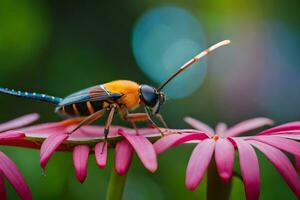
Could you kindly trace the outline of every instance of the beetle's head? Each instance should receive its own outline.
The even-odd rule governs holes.
[[[143,103],[152,110],[153,114],[155,114],[159,113],[160,109],[160,106],[164,104],[166,99],[165,95],[163,92],[159,91],[155,88],[151,86],[142,84],[144,85],[140,85],[140,98]]]

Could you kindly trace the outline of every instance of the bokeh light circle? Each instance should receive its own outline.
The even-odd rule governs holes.
[[[183,64],[205,48],[206,44],[202,26],[196,18],[188,11],[182,8],[175,6],[163,6],[161,7],[155,8],[145,13],[138,21],[133,29],[132,44],[133,52],[138,65],[142,70],[146,74],[154,81],[157,83],[157,86],[163,82],[175,71]],[[206,75],[206,60],[204,59],[175,78],[164,90],[169,97],[174,98],[181,98],[189,95],[200,87]]]

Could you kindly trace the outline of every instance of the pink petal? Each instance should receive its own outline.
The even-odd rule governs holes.
[[[216,127],[216,134],[220,135],[224,135],[223,134],[227,129],[227,125],[226,124],[221,122],[222,123],[218,123]]]
[[[281,137],[271,136],[259,136],[255,137],[252,137],[251,141],[252,140],[256,140],[262,142],[266,144],[268,144],[280,149],[288,152],[295,155],[300,156],[300,143],[292,140]]]
[[[144,135],[145,137],[150,136],[160,136],[161,134],[157,129],[152,127],[153,128],[139,128],[139,135]],[[126,133],[131,134],[136,134],[136,130],[135,129],[131,129],[124,127],[120,127],[119,126],[118,131],[121,129],[125,131]],[[160,129],[164,132],[165,131],[164,128],[162,128]],[[116,134],[119,136],[119,133]]]
[[[299,172],[300,170],[300,157],[299,156],[295,156],[295,162],[296,168]]]
[[[155,150],[157,154],[159,154],[174,146],[178,145],[191,140],[200,140],[207,139],[208,137],[206,134],[202,133],[183,133],[181,134],[173,134],[166,136],[163,137],[157,141],[153,144]]]
[[[7,131],[9,132],[0,133],[0,142],[4,142],[18,139],[21,139],[25,137],[25,134],[23,132],[19,131]]]
[[[116,144],[115,151],[115,169],[118,174],[119,175],[121,176],[127,173],[128,170],[132,160],[133,152],[133,148],[127,140],[122,140]]]
[[[275,134],[271,136],[280,137],[291,139],[294,140],[300,140],[300,135],[286,134],[277,134],[279,135]]]
[[[300,121],[295,121],[297,122],[292,122],[288,123],[278,126],[271,128],[261,132],[262,133],[258,133],[261,135],[272,134],[283,131],[300,130]]]
[[[145,167],[146,168],[150,171],[152,172],[156,171],[157,167],[157,159],[155,151],[153,146],[151,142],[143,136],[141,135],[134,135],[126,134],[124,130],[120,129],[119,134],[123,136],[132,146],[136,152],[141,161]]]
[[[75,146],[73,152],[73,162],[76,174],[76,177],[79,182],[82,183],[85,181],[87,174],[87,163],[89,155],[89,146],[85,145],[77,145],[79,146]]]
[[[231,138],[236,142],[239,153],[239,157],[241,173],[243,178],[247,200],[256,200],[259,198],[260,190],[260,184],[259,165],[258,160],[255,151],[252,146],[243,140],[235,138]]]
[[[256,141],[249,141],[249,144],[250,143],[258,149],[272,162],[275,167],[285,180],[289,186],[297,196],[298,197],[300,197],[300,180],[297,173],[294,168],[292,164],[289,160],[285,155],[284,153],[277,149],[269,145]]]
[[[214,132],[214,130],[206,124],[200,121],[190,117],[186,117],[185,116],[184,121],[194,128],[198,130],[203,131],[207,133],[211,136],[213,136]]]
[[[67,139],[69,135],[65,134],[53,134],[44,141],[41,146],[40,153],[40,164],[43,169],[45,168],[48,162],[48,161],[57,148]]]
[[[58,122],[46,123],[30,126],[31,127],[22,128],[21,131],[24,131],[28,137],[41,137],[46,138],[54,134],[54,133],[58,134],[59,133],[63,134],[67,133],[69,129],[73,127],[80,122],[79,119],[68,119]],[[77,131],[73,133],[72,136],[78,132],[79,131]],[[81,127],[81,129],[83,128],[85,127]]]
[[[35,121],[39,118],[39,115],[35,113],[34,114],[30,114],[26,115],[23,116],[12,120],[5,123],[0,124],[0,132],[2,132],[8,130],[15,129],[29,124]]]
[[[51,122],[49,123],[44,123],[31,126],[24,128],[21,129],[21,131],[23,131],[29,134],[33,134],[44,133],[50,134],[54,132],[56,132],[65,133],[67,128],[70,126],[64,124],[61,122]]]
[[[0,199],[2,200],[6,200],[7,198],[6,189],[4,180],[0,171]]]
[[[106,166],[107,160],[107,143],[103,142],[98,142],[100,143],[96,144],[95,149],[95,153],[96,161],[97,165],[101,168],[104,168]],[[104,148],[103,147],[103,145],[105,145]],[[102,150],[103,149],[103,153]]]
[[[252,118],[254,119],[250,119],[237,124],[234,126],[228,129],[224,135],[227,135],[225,136],[229,137],[237,136],[248,131],[250,131],[261,127],[267,125],[272,125],[273,123],[274,122],[270,119],[266,118]]]
[[[46,123],[40,124],[35,125],[20,129],[20,131],[22,131],[25,133],[26,137],[37,138],[45,138],[45,139],[53,135],[54,134],[64,134],[68,132],[68,127],[70,127],[71,126],[62,125],[62,123],[60,122],[54,122],[50,123]]]
[[[211,160],[214,151],[214,147],[215,141],[211,139],[206,139],[198,144],[194,149],[188,163],[186,174],[186,185],[191,191],[195,190],[195,189],[201,181],[204,175]]]
[[[5,176],[16,191],[20,197],[22,199],[26,200],[30,200],[32,199],[30,191],[23,177],[19,171],[16,166],[4,153],[0,152],[0,170],[4,176]]]
[[[280,135],[295,135],[299,136],[300,134],[300,129],[298,130],[284,130],[276,132],[272,132],[264,133],[266,132],[261,132],[255,135],[275,135],[273,136]]]
[[[234,163],[234,148],[233,144],[226,139],[223,139],[221,138],[216,141],[215,152],[215,158],[218,172],[220,176],[225,182],[229,181],[232,176],[233,167]]]

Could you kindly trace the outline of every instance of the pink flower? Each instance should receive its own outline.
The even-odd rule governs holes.
[[[223,123],[218,124],[215,131],[207,125],[197,120],[188,117],[184,120],[198,131],[195,130],[194,133],[175,134],[167,136],[157,141],[154,145],[155,149],[158,154],[174,146],[188,142],[197,144],[193,151],[188,164],[186,174],[186,185],[190,190],[194,190],[200,183],[214,155],[218,173],[221,178],[226,182],[231,180],[233,168],[235,147],[238,150],[241,173],[245,187],[246,196],[248,200],[258,199],[260,192],[260,185],[259,164],[254,147],[263,153],[271,162],[282,176],[286,182],[296,195],[298,197],[300,197],[300,181],[296,171],[290,161],[282,151],[285,151],[295,155],[298,159],[300,155],[300,144],[294,140],[300,140],[300,122],[286,124],[266,130],[254,136],[250,136],[240,137],[241,134],[265,125],[271,125],[272,121],[265,118],[258,118],[247,120],[227,129],[227,125]]]
[[[115,147],[115,170],[120,175],[124,175],[128,170],[135,151],[145,168],[152,172],[156,171],[157,167],[157,159],[155,151],[150,139],[160,138],[160,133],[157,132],[156,129],[150,128],[139,129],[139,134],[137,135],[135,130],[119,126],[111,126],[107,144],[104,141],[104,127],[98,126],[84,126],[73,133],[69,135],[68,132],[73,129],[75,125],[74,120],[66,120],[61,122],[46,123],[24,128],[18,130],[25,134],[25,136],[22,140],[0,141],[0,144],[26,147],[33,148],[40,148],[40,164],[43,170],[44,170],[49,160],[55,151],[73,151],[73,163],[78,181],[82,183],[84,182],[87,176],[87,161],[90,153],[94,153],[95,155],[97,165],[101,168],[106,167],[107,153],[108,148]]]
[[[0,151],[0,199],[6,199],[6,190],[4,180],[5,177],[9,181],[20,197],[22,199],[27,200],[32,199],[30,191],[23,177],[14,163],[4,153]],[[25,136],[24,132],[19,131],[9,131],[12,129],[21,127],[31,123],[40,117],[36,114],[30,114],[10,121],[5,123],[0,124],[0,143],[22,140]]]

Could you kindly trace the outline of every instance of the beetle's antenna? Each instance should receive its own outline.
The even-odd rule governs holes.
[[[214,45],[203,51],[197,55],[193,58],[191,59],[182,66],[174,73],[161,85],[157,88],[158,91],[162,90],[167,84],[179,74],[190,66],[194,63],[200,60],[200,59],[216,49],[222,46],[228,45],[230,42],[230,40],[224,40]]]
[[[19,91],[12,89],[11,89],[0,87],[0,93],[2,93],[19,97],[31,99],[41,101],[50,103],[55,104],[59,104],[62,100],[62,98],[52,96],[44,94],[36,93],[34,91],[34,93]]]

